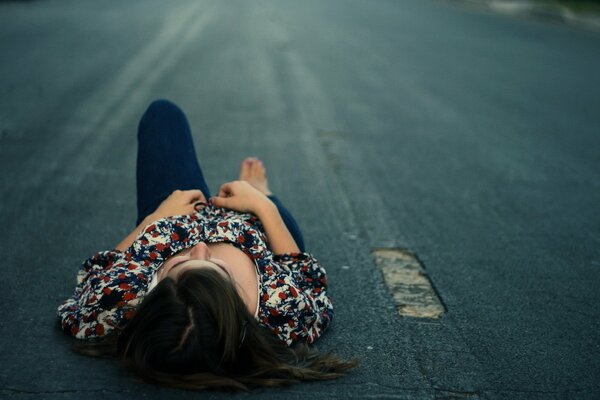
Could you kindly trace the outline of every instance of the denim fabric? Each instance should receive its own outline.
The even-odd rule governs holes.
[[[179,107],[167,100],[157,100],[150,104],[140,121],[138,128],[137,183],[137,198],[138,216],[136,225],[157,208],[161,202],[175,190],[200,189],[208,200],[210,192],[197,159],[190,128],[186,116]],[[277,207],[282,218],[301,251],[305,251],[303,239],[299,226],[291,214],[276,196],[268,196]]]

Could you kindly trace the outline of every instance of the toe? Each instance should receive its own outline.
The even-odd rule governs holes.
[[[251,171],[252,167],[253,161],[251,157],[246,157],[242,162],[240,169],[240,179],[243,180],[247,179]]]
[[[263,163],[260,159],[256,159],[252,166],[252,171],[254,175],[256,175],[261,176],[265,174],[265,169]]]

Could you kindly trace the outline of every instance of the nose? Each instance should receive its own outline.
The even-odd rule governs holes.
[[[200,259],[205,260],[210,258],[211,254],[209,249],[206,243],[202,242],[199,243],[193,247],[190,253],[190,258],[195,259]]]

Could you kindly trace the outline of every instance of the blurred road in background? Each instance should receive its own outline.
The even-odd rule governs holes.
[[[1,351],[0,396],[13,399],[152,398],[231,398],[226,394],[181,392],[138,383],[115,363],[80,357],[69,350],[70,339],[55,328],[55,308],[73,292],[78,265],[95,251],[112,248],[132,229],[135,216],[135,181],[136,129],[139,116],[154,98],[169,98],[188,114],[205,174],[213,192],[224,181],[237,178],[239,161],[246,155],[260,156],[267,165],[272,189],[296,215],[304,231],[307,247],[327,267],[337,317],[318,347],[362,360],[359,370],[338,381],[253,392],[243,398],[545,399],[600,398],[600,34],[548,23],[506,17],[431,1],[183,1],[50,0],[0,3],[0,194]],[[447,311],[439,320],[400,318],[370,252],[380,247],[408,249],[421,260]]]

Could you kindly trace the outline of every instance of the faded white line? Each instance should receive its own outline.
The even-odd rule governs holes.
[[[111,111],[113,105],[126,96],[128,102],[135,99],[143,98],[163,73],[177,61],[182,51],[204,26],[212,15],[203,2],[194,1],[189,4],[177,8],[165,18],[161,28],[153,38],[149,38],[146,45],[125,65],[119,74],[90,97],[77,113],[77,120],[74,125],[88,132],[100,125],[106,120],[107,113]],[[115,115],[111,115],[112,120],[118,120]]]
[[[385,283],[393,297],[399,314],[405,316],[421,318],[440,318],[445,309],[433,287],[423,267],[412,253],[397,249],[375,249],[373,253],[377,267],[381,270]]]
[[[149,95],[160,78],[179,61],[184,51],[206,26],[215,14],[214,9],[199,1],[193,1],[178,7],[166,16],[155,36],[148,39],[145,46],[136,53],[111,80],[99,86],[97,90],[73,112],[72,117],[64,126],[64,130],[67,134],[68,140],[63,140],[64,144],[61,150],[62,159],[69,157],[71,165],[87,165],[91,167],[97,166],[97,162],[113,144],[115,132],[123,131],[124,125],[133,112],[138,112],[149,100]],[[88,171],[80,169],[70,169],[64,178],[75,184],[82,180]],[[59,166],[55,166],[39,172],[37,177],[41,182]],[[86,139],[91,142],[83,146]]]

